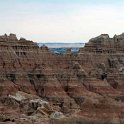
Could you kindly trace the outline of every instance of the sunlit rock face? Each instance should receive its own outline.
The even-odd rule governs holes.
[[[108,34],[103,34],[95,38],[93,38],[77,53],[73,53],[69,50],[63,54],[58,54],[50,52],[48,48],[45,46],[40,47],[35,43],[24,38],[20,38],[20,40],[18,40],[15,34],[10,34],[9,36],[5,34],[6,35],[0,36],[0,122],[4,124],[44,124],[92,124],[90,123],[97,124],[123,124],[124,122],[124,55],[124,34],[116,35],[111,39]]]

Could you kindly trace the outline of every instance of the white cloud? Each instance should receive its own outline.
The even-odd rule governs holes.
[[[62,5],[60,9],[58,7],[58,12],[54,12],[56,11],[51,8],[50,7],[48,13],[43,11],[42,7],[45,8],[45,7],[40,5],[35,8],[34,6],[34,10],[32,10],[33,6],[34,5],[30,5],[30,7],[26,9],[26,5],[23,11],[22,12],[23,7],[18,9],[18,7],[17,6],[17,11],[14,12],[8,11],[0,15],[1,20],[0,21],[0,26],[1,28],[0,33],[8,33],[12,32],[18,34],[18,36],[22,36],[35,41],[44,41],[48,42],[52,41],[69,42],[86,42],[91,38],[102,33],[107,33],[111,35],[109,36],[113,36],[116,32],[118,34],[123,32],[124,30],[124,16],[123,14],[124,10],[123,6],[119,5],[120,6],[108,5],[86,5],[69,5],[64,7],[62,12]],[[50,10],[54,10],[51,13]]]

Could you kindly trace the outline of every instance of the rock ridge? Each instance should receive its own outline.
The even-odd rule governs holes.
[[[108,34],[103,34],[97,37],[90,39],[88,43],[86,43],[84,47],[80,49],[78,53],[72,53],[69,51],[63,54],[58,54],[50,52],[48,48],[44,46],[39,47],[35,42],[22,38],[18,39],[15,34],[6,35],[0,36],[0,122],[4,124],[8,123],[19,124],[63,124],[61,123],[70,124],[124,124],[124,32],[120,35],[116,35],[111,39]]]

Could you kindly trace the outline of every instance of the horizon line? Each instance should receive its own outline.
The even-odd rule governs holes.
[[[57,41],[58,42],[55,41],[51,41],[53,42],[36,42],[39,43],[46,43],[44,44],[48,43],[51,44],[49,43],[53,44],[51,43],[63,44],[63,43],[66,44],[72,44],[70,43],[75,44],[85,44],[85,42],[63,42],[65,41],[61,42]]]

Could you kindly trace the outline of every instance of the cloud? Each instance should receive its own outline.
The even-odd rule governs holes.
[[[0,23],[1,30],[0,32],[1,34],[5,33],[9,33],[12,32],[18,34],[18,36],[22,36],[35,41],[44,41],[48,42],[53,41],[59,42],[57,41],[64,42],[86,42],[91,38],[102,33],[107,33],[111,35],[109,36],[112,36],[116,33],[122,33],[124,28],[124,18],[123,11],[124,13],[123,3],[122,5],[108,4],[101,4],[97,5],[93,4],[61,4],[57,3],[52,4],[48,3],[37,4],[31,3],[24,3],[20,5],[16,3],[12,6],[3,6],[0,10],[4,10],[0,17],[1,18]],[[15,6],[15,8],[12,7]],[[8,8],[7,10],[5,9]]]

